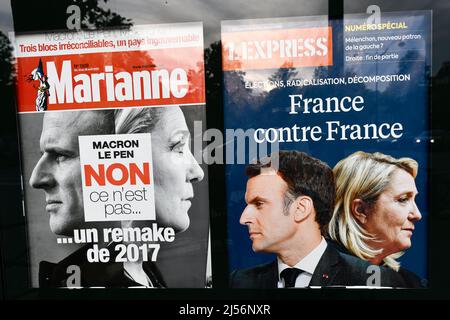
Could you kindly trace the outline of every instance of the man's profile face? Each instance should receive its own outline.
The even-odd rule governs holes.
[[[34,167],[29,183],[34,188],[44,189],[45,194],[46,210],[50,217],[49,222],[52,232],[59,235],[73,236],[73,229],[84,227],[84,215],[82,195],[82,185],[79,152],[78,136],[93,134],[98,130],[99,116],[92,112],[48,112],[44,117],[40,143],[41,157]]]
[[[274,170],[270,170],[254,177],[250,178],[247,183],[247,188],[245,198],[247,205],[242,214],[240,219],[240,223],[248,226],[249,235],[252,242],[252,247],[255,252],[266,252],[277,253],[283,250],[288,240],[294,236],[296,230],[293,215],[288,213],[291,210],[285,210],[285,194],[288,189],[288,185]]]

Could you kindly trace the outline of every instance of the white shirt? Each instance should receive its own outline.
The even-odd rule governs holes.
[[[304,287],[308,287],[315,269],[327,247],[327,243],[323,237],[320,244],[315,248],[306,256],[293,267],[300,269],[304,271],[298,276],[295,283],[295,287],[299,288]],[[284,279],[281,278],[280,275],[283,270],[291,267],[285,264],[277,257],[278,265],[278,288],[285,288]]]

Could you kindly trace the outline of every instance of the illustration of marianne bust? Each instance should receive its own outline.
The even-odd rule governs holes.
[[[47,76],[44,74],[42,61],[40,58],[39,62],[38,67],[32,71],[30,75],[28,75],[27,80],[29,82],[37,80],[39,81],[39,87],[33,86],[37,89],[36,106],[36,111],[47,111],[49,91],[50,86],[47,80],[48,80]]]

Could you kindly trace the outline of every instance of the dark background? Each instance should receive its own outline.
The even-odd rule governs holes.
[[[0,131],[0,162],[1,228],[0,237],[2,294],[4,299],[31,298],[52,298],[105,299],[109,298],[168,299],[246,299],[254,298],[281,299],[358,298],[362,299],[421,298],[450,298],[450,279],[448,275],[449,255],[449,243],[447,226],[450,221],[450,205],[447,200],[450,189],[450,147],[448,143],[450,130],[448,104],[450,96],[450,19],[450,2],[439,0],[417,0],[403,1],[381,0],[291,0],[264,1],[252,0],[208,0],[146,1],[142,0],[92,1],[47,0],[36,2],[21,0],[12,0],[13,12],[6,0],[0,6],[1,27],[0,44],[0,95],[2,99],[2,109]],[[444,143],[431,145],[429,174],[430,186],[428,261],[429,289],[423,290],[270,290],[227,290],[228,267],[227,254],[227,216],[225,205],[224,167],[220,165],[209,166],[210,205],[213,283],[214,290],[184,290],[45,290],[29,288],[26,229],[22,212],[21,176],[17,132],[17,122],[11,73],[11,50],[5,33],[12,30],[12,11],[14,15],[14,26],[16,31],[41,31],[65,28],[67,6],[75,2],[82,6],[83,28],[100,28],[119,25],[165,23],[192,21],[204,21],[207,104],[207,127],[223,129],[222,77],[220,54],[220,20],[227,20],[319,15],[328,15],[332,19],[340,19],[344,13],[364,13],[369,5],[376,4],[384,11],[433,10],[432,75],[429,88],[431,107],[430,113],[432,134],[436,133]]]

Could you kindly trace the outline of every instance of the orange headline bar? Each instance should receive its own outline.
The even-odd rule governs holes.
[[[319,28],[304,28],[273,30],[267,30],[244,32],[234,32],[222,33],[222,49],[223,71],[258,69],[287,68],[311,66],[328,66],[332,65],[332,31],[331,27],[321,27]]]

